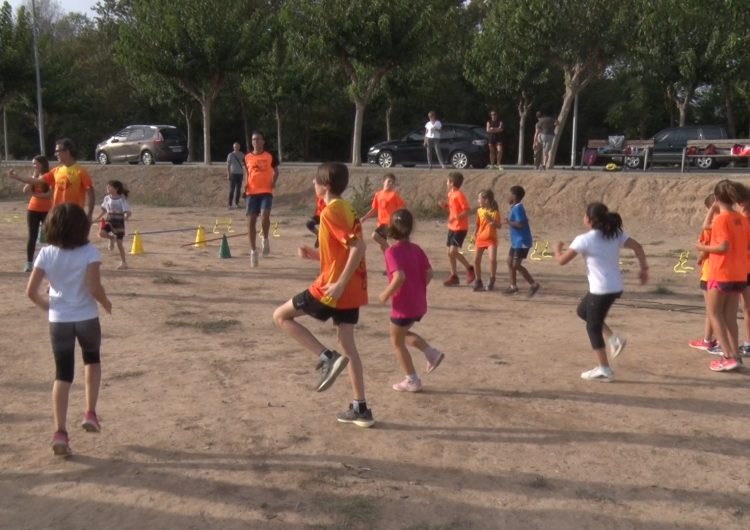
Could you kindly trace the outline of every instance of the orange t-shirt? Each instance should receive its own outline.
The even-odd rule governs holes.
[[[320,217],[321,214],[326,205],[324,198],[316,196],[316,209],[314,215],[316,217]]]
[[[490,246],[497,246],[497,226],[500,222],[500,215],[499,211],[480,207],[477,211],[476,234],[476,241],[475,243],[477,248],[486,248]]]
[[[375,193],[372,204],[372,208],[377,210],[378,216],[378,225],[389,225],[391,215],[399,209],[404,207],[405,203],[396,190],[381,190]]]
[[[349,256],[351,241],[362,240],[362,229],[361,224],[351,204],[339,197],[329,202],[321,214],[319,233],[320,273],[309,289],[313,297],[325,305],[339,309],[353,309],[366,305],[368,301],[366,264],[364,257],[349,282],[346,286],[342,295],[338,300],[334,300],[324,294],[324,287],[335,281],[341,276]]]
[[[88,189],[93,189],[93,184],[90,175],[86,169],[76,163],[70,166],[61,165],[56,167],[42,177],[53,190],[52,203],[54,205],[71,202],[80,205],[82,208],[86,208],[86,197]]]
[[[272,194],[274,186],[273,183],[274,175],[279,164],[275,154],[269,151],[264,151],[258,155],[251,152],[247,153],[245,157],[245,162],[248,174],[246,185],[246,195]]]
[[[714,217],[712,224],[710,246],[717,246],[726,241],[729,245],[728,251],[723,254],[713,253],[709,254],[709,266],[708,279],[720,282],[746,282],[748,274],[747,260],[748,252],[748,244],[750,240],[750,226],[746,217],[738,212],[723,212]]]
[[[448,200],[449,218],[448,229],[454,231],[468,231],[469,225],[468,214],[459,220],[458,216],[463,213],[469,211],[469,203],[464,194],[458,189],[452,189],[448,194]]]
[[[52,198],[40,198],[32,195],[29,201],[27,209],[29,211],[42,213],[50,210],[52,206]],[[41,184],[30,185],[32,193],[43,193],[47,190],[43,190]],[[37,179],[42,183],[47,182],[42,179]]]
[[[700,281],[706,281],[710,278],[708,277],[709,271],[709,259],[705,258],[701,266],[700,275]],[[709,245],[711,238],[711,229],[703,229],[699,238],[699,244]]]

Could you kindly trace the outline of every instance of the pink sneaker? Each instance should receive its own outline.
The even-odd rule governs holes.
[[[421,392],[422,388],[422,384],[420,379],[416,379],[416,382],[411,382],[407,376],[402,381],[393,385],[392,388],[397,391],[402,392],[413,392],[411,393]]]
[[[424,353],[427,358],[426,374],[428,374],[435,370],[439,366],[443,360],[445,356],[445,354],[434,348],[431,348]]]
[[[735,358],[728,358],[723,356],[718,359],[712,360],[710,364],[710,370],[720,372],[736,370],[739,366],[739,361]]]
[[[101,431],[101,427],[98,420],[96,413],[93,411],[87,411],[84,416],[84,419],[81,425],[82,428],[88,432],[97,433]]]
[[[693,348],[703,350],[709,350],[717,345],[717,341],[713,340],[708,341],[702,338],[698,339],[692,340],[688,342],[688,345]]]
[[[54,454],[58,456],[67,456],[71,454],[68,435],[66,431],[57,431],[53,434],[52,443],[52,449]]]
[[[471,266],[467,269],[467,273],[466,282],[467,284],[471,284],[475,281],[476,277],[475,270],[473,266]]]

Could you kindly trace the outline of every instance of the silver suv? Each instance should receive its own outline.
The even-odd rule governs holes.
[[[134,164],[141,162],[145,165],[150,165],[160,161],[182,164],[188,157],[187,139],[180,129],[170,125],[130,125],[115,134],[108,139],[98,144],[95,153],[95,158],[99,163],[104,165],[115,162],[127,162]]]

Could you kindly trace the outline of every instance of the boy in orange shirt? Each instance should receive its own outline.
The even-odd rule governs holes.
[[[371,209],[362,218],[362,222],[377,215],[378,224],[372,235],[372,239],[379,244],[383,253],[389,246],[387,240],[388,227],[390,224],[391,215],[396,211],[406,206],[405,202],[395,189],[396,181],[395,175],[389,173],[383,176],[383,189],[375,193],[373,200]]]
[[[454,286],[459,284],[459,279],[457,273],[457,260],[467,269],[466,283],[471,284],[475,279],[475,272],[474,268],[459,251],[467,234],[469,226],[469,204],[464,193],[460,191],[464,178],[460,172],[451,172],[448,177],[447,184],[447,201],[440,202],[440,206],[449,210],[447,243],[450,268],[450,276],[443,282],[445,286]]]
[[[366,245],[362,237],[361,224],[351,204],[340,197],[348,185],[348,171],[345,165],[338,163],[324,163],[318,168],[314,183],[316,196],[325,198],[326,206],[320,215],[319,251],[307,246],[299,248],[299,255],[305,259],[320,260],[320,274],[308,289],[293,297],[274,311],[273,317],[275,324],[306,349],[319,357],[318,368],[322,374],[316,388],[319,393],[329,388],[347,365],[354,395],[354,399],[348,410],[337,415],[337,421],[344,423],[352,423],[361,427],[371,427],[374,423],[372,412],[366,405],[362,363],[354,340],[354,326],[358,322],[359,308],[368,302],[365,256]],[[306,328],[294,319],[306,314],[322,322],[331,318],[337,328],[338,340],[343,355],[328,349]]]

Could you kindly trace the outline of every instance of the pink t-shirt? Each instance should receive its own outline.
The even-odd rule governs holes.
[[[407,241],[400,241],[389,247],[385,252],[386,266],[389,282],[397,270],[401,270],[405,276],[405,281],[392,298],[392,305],[391,318],[420,318],[427,312],[427,271],[432,268],[429,261],[423,250],[417,245]]]

